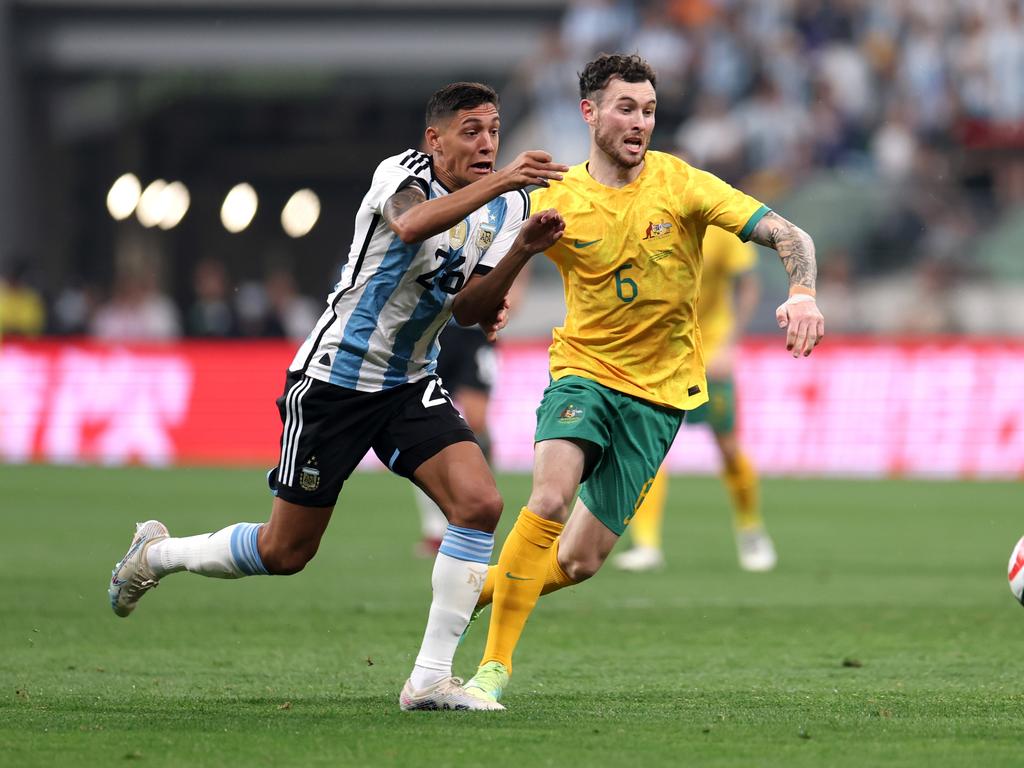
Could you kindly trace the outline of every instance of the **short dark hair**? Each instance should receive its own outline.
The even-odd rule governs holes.
[[[449,117],[464,109],[470,109],[490,102],[497,108],[499,104],[498,96],[494,89],[485,84],[473,82],[456,82],[443,87],[432,95],[426,107],[426,125],[430,125],[438,121]]]
[[[638,83],[650,80],[652,87],[656,87],[656,76],[652,67],[637,54],[626,55],[620,54],[602,54],[587,64],[579,75],[580,98],[585,99],[591,98],[593,94],[604,89],[613,77],[617,77],[628,83]]]

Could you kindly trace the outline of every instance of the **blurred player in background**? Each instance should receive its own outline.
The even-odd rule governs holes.
[[[739,563],[744,570],[756,572],[772,570],[777,560],[774,545],[765,528],[760,510],[758,477],[752,464],[740,448],[737,436],[735,392],[733,369],[737,342],[758,304],[760,285],[755,271],[757,255],[755,247],[714,226],[707,228],[702,246],[704,260],[698,314],[698,324],[707,367],[709,401],[686,414],[687,424],[705,423],[710,426],[720,453],[724,482],[733,506],[733,523]],[[633,547],[613,558],[613,566],[628,571],[647,571],[663,566],[662,531],[668,486],[667,471],[662,468],[628,527]]]
[[[129,616],[142,596],[168,574],[186,571],[217,578],[296,574],[315,556],[344,482],[371,448],[393,472],[412,480],[438,503],[449,519],[432,572],[433,596],[422,646],[399,698],[401,709],[498,709],[468,694],[451,674],[452,656],[473,610],[486,573],[502,502],[481,448],[435,376],[439,334],[452,315],[465,325],[482,323],[491,334],[504,324],[507,292],[523,260],[557,240],[564,225],[550,210],[529,217],[529,200],[523,188],[561,178],[564,169],[543,152],[526,152],[495,173],[500,127],[497,95],[488,85],[458,82],[436,92],[427,106],[425,135],[431,154],[411,149],[382,161],[355,217],[355,234],[346,264],[324,312],[288,367],[284,394],[277,401],[283,425],[279,465],[267,475],[275,497],[267,524],[239,523],[213,533],[173,539],[160,521],[140,522],[127,553],[114,568],[107,594],[116,615]]]
[[[743,192],[671,155],[647,150],[656,118],[655,72],[639,56],[603,55],[586,65],[580,76],[580,110],[590,132],[589,161],[572,167],[561,182],[531,193],[533,206],[555,208],[565,220],[565,233],[545,251],[562,273],[567,308],[564,326],[555,329],[550,354],[551,382],[538,409],[532,491],[482,589],[479,604],[493,597],[493,611],[481,666],[464,688],[485,701],[497,701],[510,678],[513,651],[539,595],[588,579],[600,568],[648,491],[686,413],[707,401],[707,385],[696,315],[702,264],[701,244],[707,227],[716,226],[777,251],[788,274],[790,298],[776,310],[777,323],[787,331],[786,347],[796,357],[809,355],[824,333],[824,322],[815,301],[816,266],[813,243],[806,233]]]

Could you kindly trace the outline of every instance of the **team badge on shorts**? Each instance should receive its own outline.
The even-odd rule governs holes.
[[[569,404],[558,417],[558,421],[563,424],[570,424],[578,422],[582,417],[584,413],[583,409],[577,407],[573,404]]]
[[[316,465],[316,457],[311,457],[308,464],[302,468],[299,479],[299,483],[302,490],[309,492],[315,491],[319,487],[320,477],[320,472]]]

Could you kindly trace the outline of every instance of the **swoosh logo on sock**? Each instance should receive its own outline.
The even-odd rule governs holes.
[[[525,581],[530,580],[535,580],[531,577],[525,577],[517,576],[513,574],[508,570],[505,575],[508,579]]]

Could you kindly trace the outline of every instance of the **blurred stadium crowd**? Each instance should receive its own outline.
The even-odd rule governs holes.
[[[1024,334],[1024,36],[1024,0],[666,0],[660,1],[572,0],[541,46],[501,88],[509,115],[503,157],[525,147],[544,147],[566,163],[585,160],[586,135],[577,110],[576,72],[595,52],[639,51],[659,72],[658,124],[653,147],[677,153],[767,201],[811,232],[818,244],[820,299],[831,332],[926,334],[937,333]],[[190,294],[168,297],[151,271],[121,274],[111,285],[54,286],[16,259],[8,262],[0,289],[0,318],[4,334],[85,333],[108,339],[195,336],[304,336],[319,312],[319,299],[301,296],[287,267],[241,284],[215,259],[191,265]],[[554,300],[535,328],[557,324],[559,308]],[[554,272],[541,268],[538,281],[557,297]],[[770,290],[782,271],[767,267],[762,274]]]

